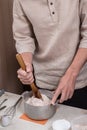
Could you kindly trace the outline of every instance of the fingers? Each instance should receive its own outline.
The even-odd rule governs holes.
[[[21,82],[26,85],[31,84],[34,82],[34,79],[24,80],[25,79],[20,79]]]
[[[68,100],[68,99],[72,98],[73,94],[74,91],[71,91],[67,89],[63,89],[65,90],[62,90],[60,100],[59,98],[59,103],[63,103],[63,102]]]
[[[57,88],[57,89],[54,94],[53,99],[52,97],[51,104],[53,104],[54,105],[58,97],[61,93],[61,90]]]
[[[33,71],[32,66],[29,62],[26,66],[26,72],[32,72]]]
[[[63,103],[65,101],[69,99],[70,91],[69,90],[65,88],[66,89],[62,89],[61,94],[61,96],[59,100],[59,103]]]
[[[74,93],[74,90],[72,90],[72,91],[69,95],[69,99],[71,99]]]
[[[71,98],[72,98],[74,91],[74,89],[70,90],[72,89],[68,89],[68,87],[63,88],[65,89],[61,88],[62,89],[58,88],[61,86],[59,86],[55,92],[53,97],[51,101],[51,105],[52,103],[54,105],[56,101],[59,96],[60,95],[61,95],[59,99],[58,100],[59,103],[62,103],[67,100]]]
[[[24,84],[31,84],[34,80],[32,72],[28,73],[27,73],[25,77],[20,77],[20,81]]]
[[[21,76],[26,76],[26,71],[25,71],[20,68],[17,72],[18,76],[19,79]]]
[[[61,96],[59,100],[59,103],[62,103],[68,99],[68,94],[67,94],[63,91],[62,90]]]
[[[32,69],[32,66],[28,65],[26,68],[26,71],[25,71],[21,69],[20,68],[17,72],[19,80],[24,84],[31,84],[34,80]]]

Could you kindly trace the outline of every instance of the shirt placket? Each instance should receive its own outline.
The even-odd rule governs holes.
[[[48,4],[50,12],[50,14],[52,18],[52,19],[54,22],[58,21],[57,10],[56,12],[55,4],[55,0],[48,0]]]

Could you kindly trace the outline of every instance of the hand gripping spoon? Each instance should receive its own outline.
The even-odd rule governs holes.
[[[37,98],[43,99],[42,98],[41,94],[38,89],[34,83],[34,82],[31,84],[30,85],[33,92],[33,95]],[[26,67],[22,57],[21,54],[16,54],[16,58],[18,62],[22,69],[26,71]]]

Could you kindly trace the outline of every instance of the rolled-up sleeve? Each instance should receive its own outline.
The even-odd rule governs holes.
[[[82,48],[87,48],[87,0],[79,0],[81,1],[80,6],[80,14],[81,18],[80,16],[81,20],[81,24],[80,28],[81,34],[81,39],[79,47]]]
[[[33,31],[30,21],[29,21],[24,13],[22,8],[18,0],[14,0],[13,7],[13,36],[15,40],[16,44],[16,48],[18,53],[29,52],[34,53],[35,48],[35,44],[34,39]]]

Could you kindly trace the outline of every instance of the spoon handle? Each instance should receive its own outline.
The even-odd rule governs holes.
[[[42,97],[38,89],[34,83],[34,82],[31,84],[30,85],[32,90],[35,96],[35,97],[39,98],[43,98]],[[21,54],[16,54],[16,58],[18,62],[22,69],[26,71],[26,67],[22,57]]]

